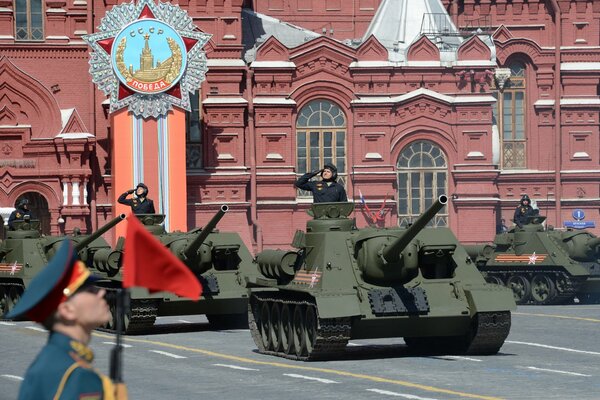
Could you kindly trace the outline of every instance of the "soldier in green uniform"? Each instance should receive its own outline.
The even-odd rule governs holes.
[[[125,399],[126,395],[124,387],[118,388],[123,392],[117,393],[116,387],[109,378],[96,371],[92,365],[94,355],[89,346],[92,330],[107,323],[111,317],[108,305],[104,299],[105,291],[91,284],[96,279],[78,258],[72,242],[65,240],[50,263],[33,279],[17,305],[7,314],[6,318],[18,320],[28,319],[42,324],[49,332],[48,341],[29,368],[21,385],[18,400],[72,399],[99,400]]]

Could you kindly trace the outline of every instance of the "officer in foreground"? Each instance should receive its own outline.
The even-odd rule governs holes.
[[[18,203],[16,208],[10,215],[8,220],[8,224],[9,230],[15,230],[13,223],[16,221],[23,221],[25,218],[25,216],[29,216],[30,219],[34,219],[29,208],[29,199],[21,199]]]
[[[535,209],[531,206],[531,201],[528,195],[526,194],[521,197],[520,204],[516,209],[514,215],[514,221],[516,225],[521,229],[524,225],[529,223],[528,218],[533,216],[537,216],[539,214],[539,210]]]
[[[122,384],[117,388],[108,377],[101,374],[92,367],[94,355],[88,345],[93,330],[107,323],[111,317],[108,305],[104,299],[105,290],[92,285],[96,279],[78,258],[72,242],[65,240],[50,263],[35,277],[14,308],[5,317],[18,320],[26,319],[41,323],[49,332],[48,341],[29,368],[20,387],[18,400],[74,399],[103,400],[126,399],[126,389]]]
[[[347,202],[347,196],[344,187],[337,182],[337,169],[333,164],[327,163],[322,170],[307,173],[303,175],[295,182],[295,186],[300,189],[310,191],[312,191],[314,203],[327,202]],[[309,180],[320,173],[322,180],[320,181],[311,181]]]
[[[151,199],[147,198],[148,192],[148,187],[143,183],[138,183],[135,189],[131,189],[121,194],[117,201],[121,204],[128,205],[132,208],[131,209],[134,214],[154,214],[155,210],[153,202]],[[135,198],[127,199],[127,195],[135,193]]]

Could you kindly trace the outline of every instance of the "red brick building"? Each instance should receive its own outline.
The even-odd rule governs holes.
[[[600,3],[589,0],[351,0],[180,0],[179,5],[187,10],[201,30],[214,36],[205,48],[210,69],[188,117],[188,172],[187,203],[189,228],[202,225],[221,202],[232,208],[220,227],[237,230],[253,247],[288,245],[295,230],[304,226],[311,197],[292,187],[298,175],[332,161],[338,166],[349,197],[355,199],[358,226],[366,226],[369,218],[358,198],[361,191],[372,211],[383,208],[386,226],[409,222],[440,193],[448,193],[453,201],[434,222],[450,226],[464,242],[490,240],[502,218],[509,221],[522,193],[530,194],[551,225],[562,226],[576,208],[586,211],[586,220],[600,221],[600,135],[598,124],[600,105]],[[88,49],[80,37],[93,31],[115,0],[0,0],[0,214],[5,220],[19,198],[30,198],[46,233],[70,232],[76,227],[92,229],[112,217],[110,143],[119,139],[111,130],[106,98],[93,86],[88,70]]]

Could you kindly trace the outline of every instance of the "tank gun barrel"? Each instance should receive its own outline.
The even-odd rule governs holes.
[[[106,224],[101,227],[95,232],[88,236],[84,239],[75,245],[75,249],[78,253],[81,251],[95,240],[126,218],[126,214],[121,214],[110,221]]]
[[[390,262],[397,261],[401,252],[417,235],[429,222],[444,206],[448,201],[447,195],[440,195],[438,199],[422,214],[419,217],[413,224],[409,226],[407,230],[403,232],[402,236],[396,239],[389,245],[383,249],[381,255],[386,262]]]
[[[587,242],[587,246],[592,249],[596,248],[596,253],[600,253],[600,249],[597,249],[600,245],[600,237],[598,237],[593,239],[592,239]]]
[[[191,242],[181,251],[181,255],[184,261],[192,260],[194,258],[203,242],[207,239],[206,238],[216,226],[228,210],[230,208],[226,205],[222,205],[220,209],[202,229],[198,236]]]

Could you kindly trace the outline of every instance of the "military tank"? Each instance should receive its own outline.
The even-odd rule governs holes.
[[[448,228],[424,228],[434,216],[448,201],[444,194],[407,228],[356,228],[354,219],[348,218],[354,208],[352,203],[314,203],[309,213],[314,217],[307,222],[306,232],[297,231],[291,244],[296,250],[264,250],[257,255],[255,262],[261,274],[255,281],[249,282],[250,297],[248,316],[251,333],[259,352],[296,360],[330,359],[340,357],[350,339],[403,337],[408,346],[422,352],[493,354],[498,352],[509,332],[511,321],[511,312],[516,307],[510,290],[500,286],[486,283],[466,252]]]
[[[158,214],[138,214],[138,218],[147,229],[191,270],[203,285],[203,292],[200,300],[196,302],[176,295],[164,292],[150,293],[144,288],[129,288],[129,310],[126,314],[123,323],[126,333],[134,333],[149,330],[154,324],[157,316],[172,316],[205,314],[212,327],[216,329],[247,327],[247,299],[246,278],[259,275],[252,263],[252,256],[239,235],[233,232],[218,232],[215,227],[228,210],[228,205],[222,205],[220,209],[204,227],[185,232],[166,232],[163,227],[164,215]],[[107,300],[113,312],[113,318],[103,329],[109,331],[114,331],[116,324],[116,290],[121,286],[122,274],[118,267],[107,271],[97,271],[106,279],[96,283],[107,290]],[[119,238],[115,251],[120,251],[124,248],[125,239]]]
[[[506,286],[512,289],[517,304],[532,304],[539,305],[562,304],[570,302],[576,297],[583,302],[594,302],[600,300],[600,238],[584,230],[558,230],[551,227],[546,228],[543,223],[547,217],[541,216],[528,217],[527,224],[496,235],[493,243],[480,245],[466,245],[465,248],[488,282]]]
[[[40,221],[27,219],[13,222],[14,230],[7,231],[7,236],[0,246],[0,316],[9,311],[18,301],[21,295],[29,283],[44,267],[53,256],[60,246],[61,242],[66,239],[73,241],[81,259],[90,269],[107,270],[117,268],[120,261],[120,252],[114,250],[101,236],[124,219],[125,215],[121,214],[90,235],[56,236],[45,236],[40,234]]]

